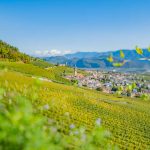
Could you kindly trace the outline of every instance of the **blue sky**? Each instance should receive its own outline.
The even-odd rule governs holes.
[[[22,51],[30,54],[35,53],[46,55],[48,52],[50,55],[61,54],[70,52],[83,51],[104,51],[120,49],[133,49],[137,45],[144,48],[150,45],[150,0],[0,0],[0,39],[5,41],[18,47]]]

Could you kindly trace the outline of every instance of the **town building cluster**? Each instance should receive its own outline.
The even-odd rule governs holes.
[[[111,93],[111,94],[115,93],[126,96],[135,97],[139,97],[143,95],[144,94],[150,94],[150,80],[145,80],[144,77],[135,73],[125,73],[109,71],[97,71],[93,70],[87,71],[87,75],[78,74],[77,71],[76,67],[74,70],[74,75],[66,76],[67,79],[72,80],[76,80],[79,87],[87,87],[91,89],[95,89],[99,91],[102,91],[106,93]]]

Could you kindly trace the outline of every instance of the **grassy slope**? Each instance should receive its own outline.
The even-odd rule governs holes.
[[[62,77],[64,71],[65,69],[65,74],[68,75],[73,74],[74,70],[73,68],[63,66],[59,66],[57,67],[45,62],[33,62],[30,64],[25,64],[21,62],[12,62],[4,61],[0,61],[0,68],[7,68],[7,69],[23,73],[27,74],[32,76],[43,77],[50,79],[56,82],[64,83],[68,84],[70,83],[69,80],[66,79]],[[83,74],[86,75],[87,73],[81,70],[78,70],[78,72]],[[49,65],[47,69],[45,69],[46,64],[47,65]]]
[[[53,80],[53,81],[63,83],[70,84],[69,80],[66,79],[61,76],[61,72],[62,73],[60,68],[58,68],[54,67],[48,70],[42,68],[34,65],[32,64],[25,64],[21,62],[11,62],[1,61],[0,64],[0,68],[7,68],[7,69],[19,72],[30,75],[30,76],[34,76],[47,78]]]
[[[31,61],[31,65],[32,64],[36,66],[38,66],[42,68],[53,67],[54,65],[49,63],[45,61],[39,60],[35,60],[37,61]]]
[[[40,106],[41,107],[47,104],[51,107],[48,110],[42,113],[48,117],[57,120],[61,126],[61,131],[67,133],[68,131],[68,126],[73,123],[80,126],[82,125],[87,127],[90,130],[93,126],[97,118],[102,118],[102,123],[106,129],[112,132],[112,142],[117,144],[123,149],[147,149],[150,145],[150,103],[142,101],[123,98],[119,99],[114,96],[100,93],[96,91],[88,90],[75,87],[71,86],[54,83],[43,82],[39,89],[39,101],[37,101],[35,105],[36,107]],[[27,96],[26,89],[30,89],[35,81],[36,80],[29,77],[28,78],[25,74],[10,71],[6,72],[0,72],[0,85],[10,89],[11,90],[15,89],[20,92]],[[11,65],[13,64],[3,64],[3,68],[5,65],[12,70],[15,70],[20,72],[27,73],[35,75],[34,69],[38,69],[29,65],[25,65],[24,70],[18,69],[14,69]],[[47,76],[47,72],[36,72],[38,76]],[[69,120],[66,116],[66,112],[70,115]],[[32,68],[26,72],[25,70],[30,66]]]

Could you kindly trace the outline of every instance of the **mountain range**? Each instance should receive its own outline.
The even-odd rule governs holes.
[[[72,67],[76,65],[79,68],[101,68],[112,67],[112,63],[108,62],[107,59],[111,54],[116,61],[120,60],[120,50],[115,50],[117,51],[99,52],[77,52],[72,54],[68,54],[61,56],[57,56],[45,57],[43,58],[44,60],[54,64],[67,64],[67,65]],[[121,67],[125,68],[146,68],[150,69],[150,61],[146,60],[140,60],[145,57],[148,58],[150,58],[150,53],[147,49],[143,49],[143,55],[139,55],[135,50],[122,50],[125,56],[124,59],[127,60],[127,61],[124,66]]]

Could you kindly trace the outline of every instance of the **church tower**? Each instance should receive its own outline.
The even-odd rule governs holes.
[[[75,64],[74,69],[74,76],[77,76],[77,68]]]

